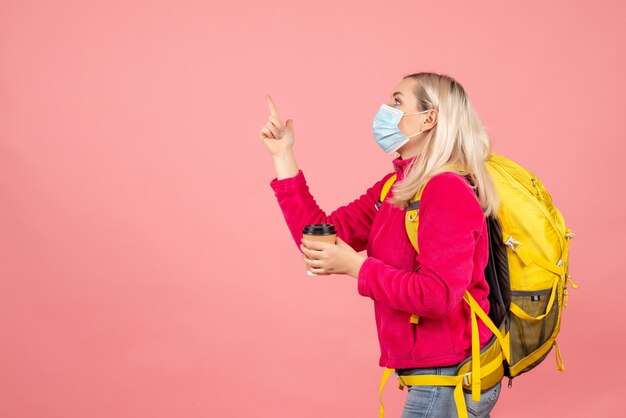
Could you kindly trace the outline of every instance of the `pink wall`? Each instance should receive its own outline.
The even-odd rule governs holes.
[[[257,135],[267,116],[264,94],[271,94],[284,118],[294,118],[297,157],[317,201],[328,212],[354,199],[392,168],[391,159],[378,148],[371,135],[372,116],[403,74],[428,69],[449,74],[463,83],[493,137],[496,152],[510,157],[540,176],[576,237],[572,244],[570,272],[581,289],[572,292],[559,339],[567,371],[557,373],[552,353],[545,364],[504,390],[493,415],[497,417],[558,416],[579,417],[615,415],[626,388],[622,352],[626,337],[622,305],[626,282],[617,263],[623,259],[626,218],[622,170],[626,90],[624,49],[626,6],[620,1],[429,2],[421,1],[224,2],[119,0],[106,2],[2,0],[0,14],[0,416],[13,418],[128,417],[377,417],[380,368],[372,301],[357,294],[356,281],[348,276],[308,277],[268,183],[274,176],[272,160]],[[389,418],[399,416],[406,394],[393,383],[386,386],[385,403]]]

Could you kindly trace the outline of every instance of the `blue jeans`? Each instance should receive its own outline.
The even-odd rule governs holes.
[[[449,386],[407,386],[408,392],[406,401],[401,418],[453,418],[458,416],[453,394],[454,388]],[[501,381],[492,388],[481,394],[480,401],[475,403],[471,398],[471,393],[464,393],[465,400],[469,417],[486,418],[490,418],[489,414],[494,407],[499,395],[501,387]],[[449,375],[455,375],[456,366],[449,367],[427,368],[396,369],[396,372],[401,375],[421,375],[426,374]]]

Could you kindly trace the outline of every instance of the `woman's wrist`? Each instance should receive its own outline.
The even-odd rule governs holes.
[[[353,266],[351,270],[348,274],[356,279],[358,279],[359,272],[364,262],[366,261],[367,257],[363,256],[364,255],[356,254]]]
[[[276,174],[277,180],[293,177],[298,174],[299,170],[296,163],[294,154],[293,149],[289,148],[288,149],[281,151],[276,154],[272,156],[274,163]]]

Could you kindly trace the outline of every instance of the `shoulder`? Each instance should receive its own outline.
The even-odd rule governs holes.
[[[422,193],[420,206],[424,212],[427,212],[429,207],[437,208],[437,210],[451,212],[463,212],[468,216],[476,217],[478,219],[483,217],[484,213],[476,195],[469,182],[465,177],[459,174],[451,172],[445,172],[433,176],[426,184]]]
[[[422,198],[426,198],[432,195],[448,195],[452,194],[455,196],[475,196],[474,190],[471,187],[469,181],[464,176],[451,172],[445,172],[436,175],[427,181],[422,194]]]

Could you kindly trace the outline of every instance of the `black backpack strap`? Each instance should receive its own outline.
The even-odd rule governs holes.
[[[406,211],[410,211],[412,210],[419,209],[420,205],[420,200],[418,200],[413,202],[405,208]]]

